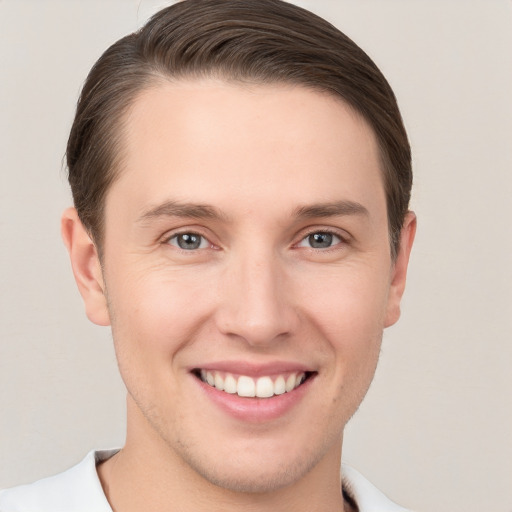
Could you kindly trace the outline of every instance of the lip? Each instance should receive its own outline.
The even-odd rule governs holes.
[[[278,362],[263,364],[241,362],[226,361],[206,364],[194,368],[199,368],[209,371],[219,371],[239,375],[246,375],[254,378],[292,372],[308,372],[309,376],[303,384],[289,392],[268,398],[247,397],[241,397],[236,394],[230,394],[211,386],[201,380],[191,372],[192,377],[206,398],[225,414],[239,421],[250,423],[263,423],[272,421],[283,417],[299,404],[304,397],[310,390],[311,386],[314,382],[317,372],[301,364],[285,362]]]
[[[190,368],[189,371],[193,371],[199,369],[203,369],[207,371],[217,371],[226,373],[230,373],[234,375],[244,375],[255,378],[263,376],[270,376],[295,372],[299,373],[304,372],[314,373],[315,369],[299,363],[279,361],[264,363],[258,363],[243,361],[219,361],[212,363],[206,363],[203,365],[198,365]]]

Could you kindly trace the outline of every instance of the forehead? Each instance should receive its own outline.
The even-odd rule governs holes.
[[[337,97],[302,87],[282,84],[264,85],[244,85],[215,80],[161,82],[139,95],[125,119],[122,148],[123,164],[118,182],[113,185],[112,192],[130,199],[137,195],[136,208],[168,199],[169,194],[175,200],[209,203],[212,199],[225,200],[234,208],[239,197],[247,205],[274,199],[291,203],[325,202],[339,200],[342,195],[358,195],[358,201],[372,202],[376,196],[384,200],[384,194],[378,147],[372,130],[360,115]]]

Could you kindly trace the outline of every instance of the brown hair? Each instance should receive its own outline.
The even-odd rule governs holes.
[[[328,22],[304,9],[280,0],[185,0],[162,10],[152,17],[142,29],[119,40],[104,53],[90,71],[82,90],[67,147],[67,162],[74,203],[82,222],[93,238],[101,255],[105,195],[119,172],[122,155],[121,146],[123,118],[139,93],[162,79],[212,77],[263,84],[289,83],[327,92],[341,98],[363,116],[375,132],[380,148],[387,204],[391,251],[393,256],[397,254],[400,232],[409,203],[412,178],[410,147],[393,91],[373,61],[351,40]]]

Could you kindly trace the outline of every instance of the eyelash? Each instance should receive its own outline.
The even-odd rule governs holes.
[[[176,233],[166,237],[163,241],[166,244],[171,245],[179,250],[183,252],[189,253],[208,248],[215,248],[214,244],[210,242],[207,237],[197,232],[191,230],[189,231],[183,231]],[[205,241],[208,245],[208,247],[200,247],[193,249],[185,249],[179,246],[177,241],[176,245],[171,243],[172,240],[178,240],[180,236],[181,238],[187,235],[193,237],[197,237],[201,239],[201,246]]]
[[[342,236],[338,231],[324,228],[324,229],[311,230],[303,234],[299,242],[293,245],[294,248],[303,248],[307,250],[326,252],[333,250],[336,250],[337,246],[349,244],[346,236]],[[192,230],[188,231],[183,231],[166,236],[162,243],[170,245],[185,253],[190,253],[209,248],[213,249],[217,248],[214,244],[210,242],[208,238],[200,233]],[[326,247],[321,248],[317,247],[305,246],[300,245],[313,235],[330,235],[338,239],[338,241]],[[202,245],[205,241],[209,247],[199,247],[190,249],[186,249],[179,246],[179,241],[175,244],[171,243],[172,240],[178,240],[179,237],[189,235],[193,237],[199,237],[201,240],[200,245]]]
[[[318,229],[307,232],[305,234],[295,246],[295,247],[300,248],[302,247],[308,250],[316,251],[327,252],[334,250],[339,249],[338,245],[346,245],[348,241],[346,236],[342,236],[339,231],[331,229],[327,229]],[[338,241],[327,247],[321,248],[317,248],[309,246],[301,246],[300,244],[307,240],[310,237],[314,235],[321,235],[331,235],[332,237],[336,237]]]

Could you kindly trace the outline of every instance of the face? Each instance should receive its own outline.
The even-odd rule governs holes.
[[[343,428],[360,403],[372,379],[378,357],[383,329],[397,320],[410,244],[407,240],[395,263],[390,256],[385,197],[375,137],[366,123],[339,99],[303,88],[280,85],[250,87],[210,81],[158,85],[140,95],[126,120],[123,171],[107,195],[105,209],[105,240],[102,272],[98,280],[102,293],[92,294],[82,290],[90,318],[98,324],[111,323],[120,370],[128,391],[128,443],[135,443],[171,458],[212,483],[234,490],[263,491],[294,483],[319,468],[338,466]]]

